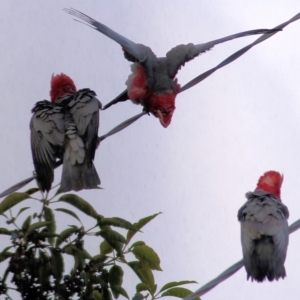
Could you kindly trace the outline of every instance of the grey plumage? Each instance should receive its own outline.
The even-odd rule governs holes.
[[[32,110],[33,114],[30,122],[32,155],[37,177],[40,187],[43,191],[49,191],[54,178],[54,169],[57,159],[63,159],[63,169],[61,181],[61,190],[64,192],[71,190],[91,189],[96,187],[100,184],[100,180],[93,163],[97,146],[99,119],[99,111],[101,104],[94,92],[88,89],[83,89],[58,99],[55,104],[46,100],[38,102]]]
[[[65,131],[64,110],[64,106],[60,105],[56,105],[46,100],[37,102],[33,109],[32,108],[33,115],[30,122],[31,140],[31,147],[33,160],[38,181],[42,190],[45,191],[45,190],[49,191],[54,178],[54,173],[53,171],[56,159],[62,156],[62,150],[64,142]]]
[[[73,100],[69,102],[67,111],[65,118],[65,142],[63,162],[63,167],[61,185],[60,189],[64,192],[71,190],[91,189],[97,187],[100,183],[100,179],[94,166],[93,162],[97,145],[99,121],[99,109],[102,107],[100,101],[96,98],[96,94],[92,91],[87,89],[77,91]]]
[[[246,269],[248,279],[254,280],[261,282],[267,279],[270,281],[277,280],[286,276],[284,264],[286,258],[289,236],[287,220],[289,216],[288,208],[275,196],[267,192],[257,190],[246,194],[247,201],[238,212],[238,219],[241,224],[241,238],[244,264]]]
[[[125,58],[132,62],[140,64],[144,67],[147,74],[147,87],[151,92],[160,94],[169,93],[173,93],[177,94],[181,90],[177,88],[177,81],[175,77],[179,69],[187,62],[199,55],[211,49],[216,45],[222,43],[238,38],[251,35],[269,33],[278,31],[278,29],[273,30],[263,29],[252,30],[239,33],[205,43],[195,45],[191,43],[186,45],[179,45],[171,49],[166,55],[166,57],[157,58],[151,49],[147,46],[133,42],[114,31],[105,25],[99,22],[79,11],[74,9],[63,9],[68,13],[87,23],[89,26],[105,35],[121,45]],[[125,90],[117,97],[102,108],[105,109],[118,102],[127,100],[130,98]],[[142,105],[146,106],[143,102]]]

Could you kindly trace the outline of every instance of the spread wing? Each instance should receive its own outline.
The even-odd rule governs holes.
[[[76,126],[78,135],[81,137],[84,143],[86,152],[86,156],[90,162],[94,159],[95,153],[97,146],[98,133],[99,123],[99,110],[102,106],[100,102],[96,97],[95,92],[89,89],[83,89],[76,92],[73,100],[68,105],[73,119]]]
[[[190,81],[182,87],[181,88],[179,92],[180,93],[194,86],[202,81],[219,69],[224,67],[237,59],[244,54],[253,47],[271,37],[279,31],[284,29],[285,27],[294,22],[300,19],[300,13],[299,13],[293,17],[289,20],[273,28],[275,31],[271,33],[267,33],[260,37],[252,43],[244,47],[231,55],[219,64],[216,66],[206,71]]]
[[[135,62],[145,63],[150,60],[156,58],[155,54],[154,54],[150,48],[141,44],[137,44],[124,37],[111,29],[105,25],[97,21],[83,13],[77,10],[71,8],[69,9],[65,8],[64,11],[76,17],[90,25],[96,30],[100,32],[110,38],[116,42],[121,45],[125,53],[124,54],[126,58],[130,61]]]
[[[60,153],[64,142],[64,115],[62,106],[57,106],[46,100],[35,103],[35,107],[32,109],[33,115],[30,122],[31,140],[31,145],[32,155],[38,182],[40,183],[41,189],[49,191],[54,178],[54,171],[56,159],[60,157]]]
[[[250,259],[255,247],[255,242],[261,235],[270,236],[274,244],[274,258],[282,262],[283,263],[285,259],[287,250],[289,233],[288,232],[288,225],[287,221],[289,214],[287,207],[274,196],[265,192],[259,190],[252,193],[247,194],[248,201],[246,203],[238,212],[238,219],[241,223],[241,235],[245,266],[250,265]]]
[[[229,41],[238,38],[251,35],[262,34],[270,33],[279,31],[276,29],[270,29],[272,30],[264,29],[256,29],[258,30],[253,30],[242,32],[212,41],[206,43],[195,45],[191,43],[186,45],[179,45],[171,49],[166,55],[168,62],[168,71],[170,78],[174,78],[182,65],[183,67],[185,63],[193,59],[199,55],[207,51],[212,49],[215,45]]]

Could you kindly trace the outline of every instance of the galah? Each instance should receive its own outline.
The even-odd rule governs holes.
[[[150,48],[144,45],[135,43],[126,38],[99,22],[77,10],[73,9],[65,9],[66,12],[82,20],[97,30],[121,45],[125,58],[134,63],[131,66],[132,73],[126,82],[127,89],[109,103],[102,108],[105,109],[118,102],[130,99],[134,104],[141,104],[146,112],[152,113],[155,117],[159,118],[161,124],[165,129],[170,124],[175,108],[175,97],[180,90],[180,86],[177,82],[176,75],[179,69],[187,62],[191,60],[200,54],[212,49],[216,45],[234,39],[250,35],[269,33],[278,31],[277,29],[273,30],[262,29],[247,31],[232,35],[206,43],[195,45],[191,43],[186,45],[179,45],[173,48],[163,57],[157,58]]]
[[[60,189],[63,193],[72,190],[79,191],[77,190],[96,188],[100,183],[100,179],[93,163],[97,146],[99,121],[99,111],[101,108],[101,103],[96,97],[95,92],[89,89],[82,89],[77,91],[73,80],[68,76],[63,73],[52,77],[50,94],[51,102],[47,100],[37,102],[32,111],[33,115],[30,122],[32,155],[36,173],[37,180],[42,191],[49,191],[54,178],[54,170],[57,159],[63,159],[63,166]]]
[[[248,192],[246,195],[247,201],[238,212],[238,219],[241,224],[241,239],[244,265],[247,273],[247,279],[263,282],[266,278],[270,281],[277,280],[286,276],[284,264],[286,257],[289,238],[288,222],[289,212],[287,207],[282,203],[280,193],[283,180],[283,175],[275,171],[268,171],[260,177],[254,192]]]

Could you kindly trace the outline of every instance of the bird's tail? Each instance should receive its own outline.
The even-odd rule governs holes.
[[[263,282],[266,278],[270,281],[277,280],[280,278],[284,278],[286,275],[284,264],[285,257],[283,258],[278,258],[274,250],[274,244],[273,240],[271,236],[264,236],[263,234],[262,238],[254,241],[255,245],[251,260],[251,263],[247,271],[249,277],[253,280],[253,279],[259,282]],[[245,264],[247,270],[247,264]]]
[[[85,161],[81,164],[77,163],[73,165],[71,164],[70,160],[65,160],[63,166],[61,184],[60,188],[62,192],[66,192],[71,190],[78,191],[84,189],[92,189],[97,187],[101,182],[94,165],[93,162],[88,165]]]

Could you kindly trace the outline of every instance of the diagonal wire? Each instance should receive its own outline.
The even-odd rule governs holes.
[[[217,70],[229,64],[241,56],[249,50],[254,46],[264,41],[272,36],[278,32],[279,31],[272,33],[267,33],[263,35],[256,40],[252,43],[236,52],[230,56],[218,65],[215,67],[203,73],[189,82],[180,89],[179,92],[180,93],[190,88],[199,83],[215,72]],[[274,29],[282,29],[291,23],[299,19],[300,19],[300,13],[299,13],[289,20],[273,28]]]
[[[115,127],[107,133],[99,137],[98,138],[97,143],[97,147],[98,147],[101,141],[110,136],[115,134],[124,129],[133,123],[146,114],[147,114],[147,112],[143,112],[130,118],[126,120],[120,124]],[[0,194],[0,198],[4,197],[5,196],[18,190],[36,178],[36,176],[34,175],[12,186],[4,191]],[[58,167],[62,164],[62,160],[58,160],[60,161],[57,161],[54,168]]]
[[[214,279],[210,281],[206,284],[190,295],[182,299],[185,300],[193,300],[205,294],[209,291],[211,290],[219,284],[224,281],[230,277],[243,267],[244,264],[242,259],[227,269]],[[289,226],[289,234],[293,233],[294,232],[300,228],[300,219],[299,219]]]

